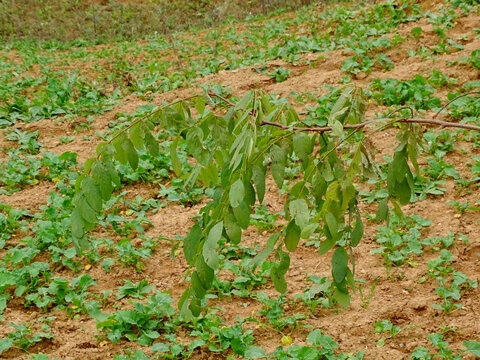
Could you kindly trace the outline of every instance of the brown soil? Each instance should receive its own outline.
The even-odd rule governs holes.
[[[432,279],[420,284],[419,279],[426,275],[428,261],[439,256],[438,252],[426,250],[422,256],[414,258],[411,264],[396,268],[387,276],[383,257],[369,253],[378,246],[373,235],[377,232],[377,225],[364,219],[366,224],[365,237],[355,250],[356,266],[356,277],[365,281],[363,298],[357,293],[353,294],[351,307],[344,309],[317,309],[304,323],[321,329],[339,343],[341,352],[366,351],[365,359],[407,359],[416,346],[429,346],[427,335],[455,327],[457,331],[445,331],[445,339],[449,341],[453,350],[463,348],[462,340],[475,340],[480,333],[479,289],[473,289],[461,297],[462,308],[449,315],[435,309],[430,305],[441,302],[435,292],[436,283]],[[0,331],[1,338],[13,329],[6,324],[23,322],[37,324],[41,316],[57,316],[52,325],[54,340],[41,342],[28,350],[33,353],[44,352],[52,358],[71,359],[109,359],[123,350],[141,348],[137,343],[122,340],[117,345],[99,340],[95,321],[86,314],[68,318],[65,312],[54,310],[46,312],[25,307],[15,298],[8,303]],[[341,86],[341,62],[352,55],[344,51],[334,51],[329,53],[303,54],[298,67],[276,60],[265,65],[269,68],[285,67],[293,71],[285,82],[275,83],[266,75],[257,73],[254,67],[241,68],[233,71],[224,71],[197,80],[197,84],[215,83],[228,84],[235,94],[239,95],[252,88],[288,97],[292,91],[323,93],[323,85]],[[397,32],[406,37],[414,26],[423,27],[423,36],[417,40],[410,37],[399,47],[386,52],[396,66],[392,71],[374,70],[370,75],[362,74],[354,81],[362,86],[375,78],[411,79],[414,74],[428,75],[433,68],[457,79],[460,86],[468,81],[479,79],[479,72],[459,63],[451,65],[453,61],[469,55],[472,50],[480,48],[480,38],[475,38],[473,29],[480,24],[480,15],[470,15],[459,20],[457,25],[451,32],[453,39],[466,33],[465,50],[436,56],[435,60],[422,61],[419,56],[409,57],[406,50],[437,43],[436,36],[430,24],[422,21],[401,26]],[[448,202],[452,200],[474,203],[480,199],[475,188],[458,194],[453,183],[447,183],[445,196],[433,196],[424,201],[405,206],[405,212],[410,215],[416,214],[433,221],[432,225],[423,232],[422,237],[443,236],[451,232],[468,236],[469,243],[456,242],[451,250],[455,258],[454,268],[472,279],[477,279],[480,272],[480,236],[478,230],[480,223],[478,212],[470,211],[460,214]],[[171,259],[171,243],[161,242],[151,258],[144,260],[143,272],[139,274],[133,268],[116,265],[108,274],[97,264],[86,270],[98,283],[94,291],[115,290],[126,278],[133,282],[145,279],[162,291],[169,291],[176,302],[187,285],[184,279],[187,265],[181,254]],[[59,154],[68,151],[78,152],[79,163],[93,155],[96,145],[101,141],[94,133],[106,130],[110,121],[116,120],[117,113],[131,113],[139,106],[148,103],[131,94],[117,108],[96,117],[91,129],[74,132],[75,125],[85,119],[61,122],[49,119],[30,124],[17,124],[18,128],[31,131],[39,130],[43,151],[52,151]],[[291,256],[291,268],[287,275],[289,299],[302,292],[308,284],[305,280],[311,275],[330,276],[329,255],[319,257],[313,249],[302,245]],[[188,208],[173,204],[148,215],[153,224],[145,233],[150,237],[185,235],[194,222],[193,218],[204,204]],[[55,184],[42,182],[9,196],[0,195],[0,202],[35,212],[41,204],[46,204],[50,191],[55,190]],[[245,317],[257,313],[261,307],[259,303],[234,296],[209,303],[225,310],[222,314],[227,323],[233,323],[236,317]],[[385,343],[384,347],[377,347],[375,342],[383,336],[374,333],[374,323],[384,318],[399,326],[413,325]],[[281,345],[281,334],[247,323],[253,329],[257,344],[267,351],[272,351]],[[395,131],[389,131],[373,138],[380,155],[392,154]],[[273,183],[270,179],[266,201],[273,213],[283,211],[284,196],[278,194]],[[458,171],[469,172],[465,164],[469,159],[459,147],[443,158],[447,163],[454,164]],[[152,102],[156,104],[190,95],[199,90],[194,86],[190,89],[181,89],[155,96]],[[126,189],[132,198],[139,193],[143,198],[156,197],[159,188],[149,185],[138,184]],[[251,227],[244,234],[244,241],[250,245],[264,245],[269,235]],[[299,328],[292,333],[293,344],[304,344],[306,334],[312,330]],[[1,355],[6,359],[26,359],[30,357],[16,348]],[[298,303],[286,306],[289,314],[309,312]],[[223,358],[202,350],[195,354],[194,359]],[[104,311],[109,311],[130,306],[123,300],[118,304],[108,303]],[[59,136],[75,134],[75,140],[68,144],[59,144]],[[59,269],[59,275],[66,277],[79,276],[65,269]],[[0,147],[13,146],[1,134]],[[374,206],[363,204],[362,212],[375,212]],[[262,290],[274,296],[275,291],[270,283]],[[84,135],[91,135],[91,141],[82,140]],[[423,6],[432,6],[437,2],[424,2]],[[370,298],[369,288],[375,284],[375,288]],[[373,114],[378,108],[372,108],[368,111]],[[307,60],[314,65],[304,65]],[[474,359],[465,354],[465,359]]]

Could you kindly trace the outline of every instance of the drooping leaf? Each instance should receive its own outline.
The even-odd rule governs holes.
[[[86,176],[82,181],[81,186],[81,191],[85,196],[88,203],[92,209],[96,212],[101,211],[102,207],[102,196],[100,191],[100,187],[96,185],[94,181],[90,176]]]
[[[295,250],[298,245],[300,238],[301,232],[301,228],[296,224],[294,220],[291,220],[287,226],[286,228],[285,239],[285,245],[287,249],[287,250],[292,251],[291,252]]]
[[[101,161],[96,161],[92,166],[91,171],[93,180],[98,187],[100,191],[101,197],[104,201],[108,201],[110,199],[113,189],[112,180],[109,171]]]
[[[170,146],[170,156],[172,164],[172,168],[178,178],[181,174],[182,170],[182,165],[178,157],[177,150],[179,138],[179,136],[177,136]]]
[[[343,247],[338,247],[335,251],[332,257],[332,275],[336,283],[340,283],[343,282],[347,274],[348,264],[348,255],[346,251]]]
[[[302,162],[305,163],[307,162],[309,157],[313,150],[313,142],[311,137],[307,134],[303,132],[296,132],[293,137],[293,149],[295,153]]]
[[[271,147],[270,154],[272,160],[271,169],[272,175],[276,184],[280,189],[283,185],[283,183],[285,176],[285,166],[287,157],[284,149],[279,146],[275,144]]]
[[[360,215],[357,214],[355,227],[352,231],[351,236],[351,246],[356,247],[360,241],[363,236],[364,231],[364,227]]]
[[[284,277],[290,265],[290,258],[287,252],[278,250],[278,254],[280,257],[280,262],[274,266],[271,270],[271,277],[275,288],[278,292],[283,293],[287,290],[287,285]]]
[[[241,202],[243,202],[245,195],[244,185],[242,180],[241,179],[237,179],[232,185],[229,192],[230,203],[233,208],[234,208],[239,206]]]
[[[240,243],[242,233],[242,229],[241,228],[237,223],[237,221],[234,216],[233,213],[230,213],[226,216],[225,221],[225,230],[230,241],[233,245]]]
[[[218,269],[219,262],[219,258],[216,249],[218,245],[218,241],[221,239],[223,228],[223,221],[221,221],[211,228],[209,233],[204,243],[202,252],[205,262],[208,266],[214,270]]]
[[[297,225],[302,229],[306,226],[309,220],[309,215],[310,215],[307,203],[304,199],[295,199],[289,203],[289,208],[290,214],[295,220],[296,225]]]
[[[238,207],[232,208],[233,213],[238,223],[241,228],[246,229],[248,226],[250,222],[250,215],[251,209],[243,200]]]
[[[265,179],[266,175],[264,170],[261,170],[263,169],[256,165],[252,167],[252,177],[255,187],[258,200],[260,204],[263,202],[265,191],[266,186],[265,185]]]
[[[186,259],[189,264],[192,265],[195,258],[198,253],[198,246],[202,238],[202,229],[198,221],[190,230],[190,231],[183,241],[183,251]]]

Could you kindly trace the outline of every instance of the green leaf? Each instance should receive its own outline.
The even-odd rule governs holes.
[[[265,180],[266,176],[265,171],[261,168],[259,166],[255,165],[252,169],[252,179],[254,183],[258,200],[260,204],[262,203],[264,198],[266,185],[265,184]]]
[[[138,154],[133,144],[130,139],[126,136],[124,136],[122,142],[122,146],[125,151],[126,156],[129,163],[132,168],[132,169],[136,169],[138,166]]]
[[[333,238],[328,238],[322,242],[319,247],[318,251],[319,255],[322,255],[329,251],[331,249],[332,249],[336,242]]]
[[[244,356],[245,359],[251,359],[266,358],[266,355],[264,349],[258,346],[255,346],[251,345],[246,348]]]
[[[186,137],[186,141],[187,151],[194,156],[197,161],[203,165],[206,166],[208,162],[208,152],[204,149],[203,145],[203,141],[204,135],[202,129],[199,127],[193,127],[188,130]]]
[[[402,182],[396,184],[395,191],[395,195],[398,196],[398,199],[402,205],[405,205],[409,203],[413,192],[413,187],[412,189],[407,178],[404,178]]]
[[[221,221],[212,227],[203,246],[203,250],[202,251],[205,262],[209,267],[215,270],[218,268],[219,262],[219,258],[216,249],[218,245],[218,242],[221,238],[223,230],[223,221]]]
[[[267,243],[264,249],[260,251],[257,255],[249,261],[246,261],[246,262],[245,266],[251,270],[255,270],[260,264],[264,262],[273,251],[275,246],[277,242],[280,237],[281,233],[276,233],[272,235],[271,235],[267,241]]]
[[[193,261],[198,253],[198,244],[200,243],[202,236],[202,229],[200,223],[197,222],[190,230],[190,231],[183,241],[183,249],[185,257],[189,265],[193,265]]]
[[[71,216],[71,220],[72,234],[74,237],[79,239],[83,237],[85,233],[84,224],[83,220],[78,210],[74,209],[72,212]]]
[[[234,108],[236,112],[236,110],[246,110],[247,108],[247,106],[253,98],[254,93],[252,92],[254,91],[247,91],[243,97],[237,103]]]
[[[335,289],[334,292],[333,296],[332,296],[334,300],[338,302],[338,304],[339,304],[344,307],[349,307],[350,305],[351,298],[349,294],[338,290],[339,289]]]
[[[199,277],[197,272],[196,271],[194,271],[191,277],[190,284],[192,288],[195,293],[196,297],[202,299],[206,294],[207,289],[204,286]]]
[[[338,247],[335,251],[332,257],[332,275],[336,283],[340,283],[343,282],[347,274],[348,264],[348,255],[346,251],[343,247]]]
[[[275,144],[272,147],[270,151],[271,161],[272,159],[271,169],[272,175],[276,184],[280,188],[282,188],[285,176],[285,166],[287,157],[284,149],[279,146]]]
[[[285,243],[286,248],[291,252],[295,250],[298,245],[300,238],[301,231],[300,227],[296,224],[294,220],[291,220],[287,226],[286,228]]]
[[[177,149],[179,138],[179,136],[177,136],[170,146],[170,156],[173,170],[178,178],[181,174],[182,170],[182,165],[178,157],[177,153]]]
[[[241,239],[242,231],[241,227],[238,225],[236,220],[233,214],[229,212],[225,219],[225,230],[231,244],[239,244]]]
[[[144,148],[144,138],[145,136],[140,122],[131,127],[129,130],[130,141],[131,140],[136,149],[140,150]]]
[[[92,166],[91,172],[93,180],[98,187],[100,191],[101,197],[104,201],[108,201],[110,199],[113,189],[112,180],[110,175],[107,169],[103,163],[97,160]]]
[[[338,225],[337,220],[334,214],[330,212],[327,212],[325,216],[325,221],[327,225],[328,229],[330,233],[334,239],[337,239],[338,233]]]
[[[204,113],[205,109],[205,99],[201,96],[197,96],[195,100],[195,108],[197,111],[199,115],[202,115]]]
[[[233,209],[234,208],[239,206],[241,202],[243,202],[245,195],[244,185],[242,180],[241,179],[237,179],[232,185],[229,192],[230,203]]]
[[[251,210],[249,206],[244,202],[241,202],[239,206],[234,208],[232,208],[233,213],[239,225],[242,229],[246,229],[248,226],[250,222],[250,216]]]
[[[308,162],[309,157],[313,150],[313,142],[311,137],[307,134],[303,132],[296,132],[293,137],[293,149],[295,153],[301,161],[305,163]]]
[[[469,352],[475,356],[480,357],[480,342],[474,340],[472,341],[464,341],[463,344],[466,348],[468,352]]]
[[[303,199],[297,199],[289,203],[289,207],[290,215],[295,219],[295,223],[302,229],[306,226],[309,220],[309,211],[308,206],[305,200]]]
[[[102,210],[102,198],[100,188],[96,185],[94,181],[90,176],[86,176],[82,181],[81,186],[81,190],[85,196],[89,205],[94,211],[99,212]]]
[[[96,223],[97,219],[95,212],[90,206],[86,198],[83,193],[79,193],[81,194],[76,195],[74,199],[74,203],[75,207],[79,213],[86,223]]]
[[[125,134],[123,132],[122,134],[112,141],[112,143],[115,148],[115,157],[120,163],[125,164],[126,164],[128,160],[126,151],[125,150],[123,146],[122,146],[124,138],[127,138]]]
[[[313,223],[304,227],[301,232],[301,238],[304,239],[309,239],[314,232],[315,232],[319,225],[318,223]]]
[[[145,124],[142,128],[144,129],[145,139],[144,137],[146,147],[149,153],[154,157],[158,157],[159,153],[159,145],[157,141],[152,135]]]
[[[283,293],[286,291],[287,285],[284,276],[290,265],[290,257],[286,252],[279,250],[278,254],[280,257],[280,262],[274,266],[271,270],[271,277],[275,288],[278,292]]]
[[[0,341],[0,354],[1,354],[5,351],[11,348],[13,344],[13,339],[7,338],[1,338]]]
[[[376,213],[376,218],[377,222],[382,222],[386,220],[388,216],[388,210],[389,212],[388,205],[388,198],[385,198],[381,200],[380,199],[378,209]]]
[[[351,246],[356,247],[360,241],[363,236],[364,230],[363,221],[362,223],[361,217],[357,214],[355,227],[354,228],[351,234]]]

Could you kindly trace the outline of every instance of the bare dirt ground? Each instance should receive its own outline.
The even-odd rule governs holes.
[[[425,252],[422,256],[414,259],[415,265],[395,268],[387,275],[382,256],[370,254],[378,245],[373,237],[377,230],[376,224],[365,219],[366,228],[364,239],[355,250],[356,266],[356,277],[365,281],[364,296],[368,297],[370,286],[376,284],[370,299],[362,298],[359,293],[353,294],[351,307],[344,309],[318,309],[304,323],[321,329],[339,343],[341,352],[365,351],[365,359],[406,359],[417,346],[428,346],[427,334],[442,332],[453,349],[461,348],[464,339],[476,339],[480,332],[480,291],[474,288],[462,297],[463,308],[448,315],[433,308],[431,304],[440,302],[435,292],[436,283],[431,280],[419,284],[419,279],[426,275],[428,260],[438,257],[438,253]],[[323,85],[341,86],[341,62],[352,55],[345,51],[334,51],[329,53],[303,54],[302,60],[310,60],[312,65],[293,66],[277,60],[266,64],[267,68],[285,67],[293,71],[285,82],[275,83],[269,76],[255,72],[253,67],[221,72],[197,80],[198,84],[214,83],[227,84],[234,94],[240,95],[251,88],[288,97],[293,90],[297,93],[318,91],[321,95]],[[408,34],[414,26],[422,26],[423,36],[416,40],[410,38],[398,48],[388,50],[387,54],[396,67],[387,73],[378,68],[368,75],[360,74],[355,82],[361,86],[376,78],[412,79],[413,75],[430,73],[433,68],[457,79],[460,85],[468,81],[479,80],[479,73],[461,64],[451,65],[452,61],[468,55],[472,50],[480,48],[480,38],[475,38],[473,29],[480,24],[479,15],[472,15],[460,19],[451,34],[466,36],[463,42],[464,50],[436,56],[435,60],[422,60],[419,56],[409,57],[407,51],[428,43],[434,35],[432,26],[424,21],[402,25],[398,30],[398,34]],[[451,232],[468,236],[469,243],[458,242],[450,249],[456,260],[452,265],[472,279],[478,279],[480,272],[480,219],[478,212],[472,211],[459,214],[448,202],[452,200],[475,202],[480,199],[476,186],[470,194],[455,192],[455,184],[448,182],[445,196],[430,196],[426,200],[406,206],[404,211],[409,215],[417,214],[433,222],[422,234],[423,237],[444,236]],[[30,348],[30,352],[44,352],[53,358],[68,359],[107,359],[127,348],[136,349],[140,345],[123,340],[117,345],[99,340],[95,320],[86,315],[80,315],[70,318],[63,311],[51,310],[47,314],[58,318],[51,324],[55,339],[43,342]],[[131,267],[116,266],[107,274],[98,264],[86,270],[98,283],[95,290],[115,290],[126,279],[136,282],[145,279],[162,291],[170,291],[173,298],[177,301],[187,284],[184,279],[187,265],[181,254],[173,259],[170,255],[170,242],[161,242],[151,258],[144,260],[143,273],[138,273]],[[48,119],[30,124],[17,124],[17,128],[30,131],[39,130],[43,150],[60,154],[66,151],[77,152],[80,164],[93,154],[97,140],[86,142],[79,136],[70,144],[59,144],[58,136],[73,134],[74,123]],[[302,293],[307,285],[306,278],[311,275],[330,276],[329,255],[320,257],[311,247],[301,246],[291,256],[291,267],[287,275],[289,285],[287,298],[291,300],[296,293]],[[154,225],[147,230],[147,235],[173,237],[186,234],[202,204],[187,208],[173,203],[155,213],[147,214]],[[0,202],[34,211],[47,202],[48,194],[56,188],[53,183],[43,182],[10,195],[0,195]],[[212,302],[223,309],[222,315],[229,324],[237,317],[246,317],[258,311],[262,305],[233,296]],[[12,330],[7,324],[11,321],[33,323],[46,314],[33,308],[26,309],[20,301],[13,299],[3,314],[5,320],[0,330],[0,338]],[[131,113],[139,106],[148,103],[133,95],[122,100],[122,105],[102,115],[96,116],[92,128],[83,133],[91,135],[106,128],[109,122],[115,119],[118,112]],[[385,343],[384,347],[377,347],[376,342],[382,335],[374,333],[374,323],[384,318],[399,326],[413,325]],[[281,344],[281,334],[248,323],[253,330],[257,345],[271,352]],[[382,156],[392,153],[395,131],[389,131],[373,139]],[[139,183],[126,189],[131,198],[140,193],[145,198],[158,196],[159,186]],[[273,212],[282,211],[284,197],[278,193],[271,180],[266,200]],[[196,87],[156,95],[152,102],[156,104],[187,96],[197,91]],[[260,233],[252,226],[243,234],[246,242],[263,246],[270,234]],[[453,164],[460,170],[467,160],[459,146],[444,158],[445,163]],[[3,353],[2,359],[28,359],[28,355],[16,349]],[[203,359],[225,358],[202,349],[194,352],[194,358]],[[308,331],[301,328],[292,333],[293,344],[302,344]],[[130,305],[122,299],[119,304],[109,300],[104,310],[108,312]],[[288,313],[307,312],[301,305],[289,305]],[[67,269],[59,269],[55,275],[67,277],[75,276]],[[0,149],[12,145],[2,134],[0,138]],[[276,294],[270,282],[263,291],[272,295]],[[375,206],[364,204],[362,211],[375,212]],[[379,110],[373,106],[368,111],[372,114]],[[465,354],[465,359],[474,359]]]

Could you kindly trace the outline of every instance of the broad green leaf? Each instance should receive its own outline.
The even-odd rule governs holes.
[[[199,115],[202,115],[204,113],[205,109],[205,99],[201,96],[197,96],[195,100],[195,108],[197,111]]]
[[[285,252],[279,251],[280,258],[280,262],[276,266],[272,267],[271,272],[271,277],[275,288],[278,292],[283,293],[286,291],[287,285],[284,276],[290,265],[290,259],[289,255]]]
[[[364,231],[364,227],[360,216],[357,214],[355,227],[352,231],[351,236],[351,246],[356,247],[360,241],[363,235]]]
[[[348,264],[348,255],[346,251],[343,247],[338,247],[335,251],[332,257],[332,275],[336,283],[340,283],[343,282],[347,274]]]
[[[257,255],[249,261],[246,261],[246,262],[245,266],[253,271],[254,270],[262,263],[268,258],[273,251],[276,244],[281,235],[280,231],[279,233],[274,234],[270,236],[264,249],[260,251]]]
[[[145,144],[148,151],[153,157],[158,157],[159,153],[159,146],[158,142],[152,135],[146,126],[144,128],[145,139]]]
[[[398,196],[398,199],[402,205],[405,205],[409,203],[413,192],[413,187],[412,189],[406,177],[402,182],[396,184],[395,193],[396,196]]]
[[[221,238],[223,230],[223,221],[221,221],[211,228],[209,233],[204,243],[203,247],[203,251],[202,251],[205,262],[209,267],[215,270],[218,268],[219,263],[219,259],[218,254],[216,250],[218,245],[218,242]]]
[[[138,166],[138,154],[133,144],[130,139],[126,136],[125,135],[122,139],[122,146],[125,151],[126,156],[129,163],[132,168],[132,169],[136,169]]]
[[[464,341],[463,344],[466,348],[468,352],[469,352],[475,356],[480,357],[480,342],[474,340],[472,341]]]
[[[266,175],[264,170],[261,170],[263,169],[256,165],[252,167],[252,179],[254,183],[258,200],[260,204],[262,203],[264,198],[266,185],[265,184],[265,179]]]
[[[94,209],[92,209],[88,203],[86,198],[82,193],[79,194],[74,197],[74,202],[75,208],[79,213],[86,223],[90,223],[91,224],[96,222],[97,218]]]
[[[337,220],[334,214],[330,212],[326,212],[328,213],[325,216],[325,221],[327,225],[329,231],[333,238],[335,239],[337,238],[338,230],[338,225]]]
[[[313,142],[311,137],[307,134],[303,132],[296,132],[293,137],[293,149],[295,153],[302,162],[306,163],[309,157],[313,150]]]
[[[93,165],[91,170],[92,176],[95,183],[99,188],[101,196],[104,201],[108,201],[110,199],[113,189],[112,180],[108,171],[104,164],[100,161],[96,161]]]
[[[74,209],[72,212],[71,219],[72,235],[77,238],[81,238],[84,236],[85,232],[83,220],[78,209]]]
[[[381,200],[380,199],[378,209],[376,213],[376,218],[377,222],[382,222],[386,220],[388,216],[388,198],[385,198]]]
[[[351,297],[348,293],[342,292],[337,289],[335,289],[334,292],[333,297],[341,306],[345,307],[345,308],[350,306]]]
[[[241,202],[243,202],[245,195],[244,185],[242,180],[241,179],[237,179],[232,185],[229,192],[230,203],[233,208],[234,208],[239,206]]]
[[[252,92],[254,91],[247,91],[243,97],[237,103],[234,108],[236,110],[246,110],[248,105],[253,98],[254,93]]]
[[[140,122],[131,127],[129,130],[129,135],[132,142],[136,149],[140,150],[144,148],[144,138],[145,136],[143,132],[143,129]]]
[[[289,203],[289,207],[290,215],[295,219],[295,223],[302,229],[306,226],[309,220],[309,211],[308,206],[305,200],[303,199],[298,199],[294,200]]]
[[[191,277],[190,284],[196,296],[197,297],[201,299],[205,296],[207,290],[204,286],[199,277],[197,272],[195,271],[194,271]]]
[[[314,232],[315,232],[319,225],[317,224],[319,223],[311,223],[313,224],[309,224],[304,227],[301,232],[301,238],[304,239],[309,239]]]
[[[328,238],[322,242],[319,247],[318,251],[319,255],[322,255],[326,253],[331,249],[332,249],[336,242],[333,238]]]
[[[291,252],[295,250],[298,245],[300,239],[301,229],[295,222],[294,220],[291,220],[287,226],[286,228],[285,241],[285,245],[287,249],[287,250],[292,251]]]
[[[354,90],[354,86],[347,86],[343,91],[338,99],[333,106],[330,112],[330,117],[333,118],[338,118],[339,116],[338,112],[344,112],[345,109],[349,106],[353,90]]]
[[[266,358],[265,350],[261,347],[251,345],[246,348],[244,356],[244,359],[253,359]]]
[[[124,147],[122,146],[124,138],[126,138],[126,136],[123,132],[122,135],[121,135],[114,140],[113,139],[112,143],[115,148],[115,157],[120,163],[125,164],[126,164],[128,160],[126,151]]]
[[[248,226],[250,222],[250,216],[251,210],[249,206],[244,202],[241,202],[239,206],[234,208],[232,208],[233,213],[239,225],[242,229],[246,229]]]
[[[208,152],[204,149],[203,144],[203,140],[204,136],[203,132],[200,127],[193,127],[188,130],[186,137],[186,141],[187,151],[194,156],[194,158],[198,161],[203,165],[206,166],[208,162]]]
[[[214,278],[214,270],[205,263],[204,258],[203,256],[197,256],[196,259],[195,263],[196,271],[198,275],[200,280],[205,288],[208,289],[210,288]]]
[[[90,207],[96,212],[100,212],[102,209],[102,198],[100,188],[96,185],[94,181],[90,176],[86,176],[83,180],[81,184],[81,190],[85,196]]]
[[[242,231],[241,227],[238,225],[233,213],[228,213],[225,219],[225,230],[231,244],[237,244],[239,243],[241,239]]]
[[[190,230],[190,231],[183,241],[183,251],[188,264],[193,265],[193,261],[198,253],[198,244],[200,243],[202,236],[202,229],[200,223],[197,222]]]
[[[5,351],[9,349],[13,346],[13,339],[7,338],[1,338],[0,341],[0,354],[1,354]]]
[[[271,147],[270,154],[272,160],[271,169],[272,175],[276,184],[280,188],[282,188],[285,176],[285,166],[287,158],[286,154],[284,149],[279,146],[275,144]]]
[[[177,136],[170,146],[170,156],[172,164],[172,168],[178,178],[181,175],[182,171],[182,165],[178,157],[177,153],[177,149],[179,138],[179,136]]]
[[[255,191],[251,182],[249,181],[245,181],[244,185],[245,195],[245,201],[248,205],[253,206],[255,203]]]

